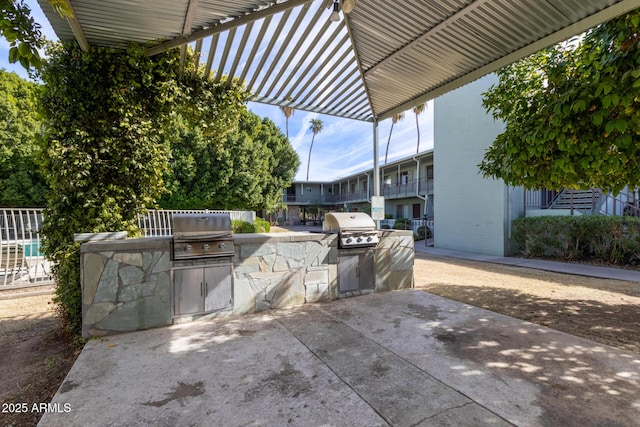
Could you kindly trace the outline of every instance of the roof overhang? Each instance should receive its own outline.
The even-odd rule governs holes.
[[[61,41],[76,40],[85,51],[90,46],[124,47],[130,42],[151,43],[150,55],[169,49],[193,45],[197,59],[211,78],[219,81],[225,76],[239,77],[253,94],[254,101],[364,121],[382,120],[459,87],[539,50],[569,38],[610,19],[640,7],[640,0],[448,0],[420,1],[356,0],[354,10],[336,22],[330,20],[334,2],[330,0],[296,0],[274,1],[244,0],[67,0],[75,15],[67,20],[53,11],[47,0],[38,1]]]

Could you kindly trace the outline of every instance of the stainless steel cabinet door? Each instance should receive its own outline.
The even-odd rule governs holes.
[[[373,250],[369,250],[359,255],[359,286],[361,290],[367,290],[375,288],[374,252]]]
[[[354,291],[358,291],[359,285],[358,270],[359,258],[358,254],[351,256],[342,256],[338,257],[338,277],[339,293]]]
[[[232,267],[229,265],[222,265],[218,266],[204,268],[204,277],[205,289],[204,308],[206,312],[231,308],[233,306],[232,283]]]
[[[174,310],[176,315],[188,314],[202,312],[204,309],[204,291],[203,272],[201,268],[195,269],[180,269],[174,270]]]

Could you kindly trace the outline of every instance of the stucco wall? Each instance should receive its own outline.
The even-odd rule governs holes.
[[[434,105],[434,176],[434,214],[435,224],[434,247],[501,256],[511,252],[509,241],[509,225],[512,218],[519,215],[522,204],[522,190],[510,189],[500,180],[484,179],[480,173],[477,165],[481,162],[485,151],[502,130],[502,125],[487,114],[481,103],[482,95],[497,79],[494,75],[490,75],[436,99]]]

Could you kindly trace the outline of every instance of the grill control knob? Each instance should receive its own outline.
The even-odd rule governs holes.
[[[353,240],[353,239],[349,237],[350,238],[347,238],[345,242],[348,244],[352,242]]]
[[[367,237],[367,242],[370,242],[374,239],[370,236]]]
[[[184,248],[185,253],[186,252],[189,252],[193,250],[192,245],[188,244],[186,244]]]
[[[355,240],[359,243],[362,242],[362,237],[359,237]]]
[[[226,245],[225,242],[220,242],[218,246],[221,249],[226,249]]]
[[[208,251],[209,249],[209,244],[205,243],[204,245],[203,243],[203,249],[204,251]]]

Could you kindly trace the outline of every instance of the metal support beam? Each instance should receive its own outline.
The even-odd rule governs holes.
[[[373,145],[374,143],[373,152],[373,163],[374,185],[374,196],[380,196],[380,170],[379,166],[378,141],[378,121],[374,119],[373,124]]]
[[[65,0],[65,4],[68,10],[70,10],[72,14],[71,17],[66,18],[73,33],[76,40],[84,52],[88,52],[89,48],[89,44],[87,40],[83,30],[76,13],[71,4],[70,0]]]
[[[312,0],[290,0],[282,3],[277,3],[272,6],[262,10],[244,15],[235,19],[198,31],[192,33],[188,36],[179,37],[160,44],[147,50],[147,55],[152,56],[181,45],[190,43],[197,40],[246,24],[275,14],[281,12],[286,11],[309,2]]]

